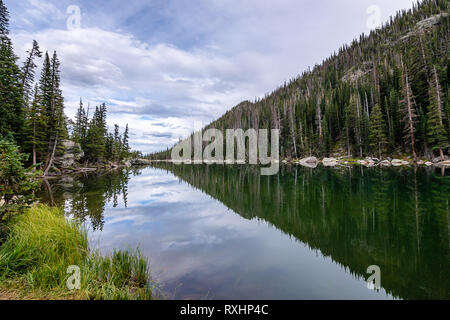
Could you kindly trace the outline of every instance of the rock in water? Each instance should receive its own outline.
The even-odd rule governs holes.
[[[319,162],[317,158],[315,157],[307,157],[309,158],[305,158],[299,161],[300,165],[310,168],[316,168],[318,166]]]
[[[400,166],[409,165],[409,162],[407,161],[397,159],[393,159],[391,163],[394,166]]]

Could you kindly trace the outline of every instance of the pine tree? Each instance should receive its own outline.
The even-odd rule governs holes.
[[[403,101],[402,99],[404,117],[405,131],[404,139],[406,144],[411,146],[412,154],[413,152],[414,162],[417,162],[417,155],[415,146],[416,142],[415,136],[416,130],[415,123],[416,125],[417,114],[414,105],[414,98],[410,83],[410,81],[407,66],[405,65],[403,69],[404,71],[403,94]]]
[[[108,133],[106,138],[105,147],[105,157],[108,161],[112,161],[113,159],[114,143],[114,139],[113,134],[109,133]]]
[[[58,151],[63,152],[62,147],[60,144],[61,140],[67,138],[67,127],[64,112],[64,101],[60,87],[60,63],[55,50],[50,63],[50,82],[46,98],[50,100],[45,101],[48,125],[48,153],[45,166],[44,175],[45,176],[53,165],[53,161],[57,152]],[[48,68],[48,54],[46,54],[46,60],[44,68]]]
[[[88,120],[86,112],[83,103],[82,99],[80,97],[80,103],[75,118],[74,128],[73,129],[72,140],[77,143],[81,146],[82,150],[84,150],[86,142],[87,130],[88,124]]]
[[[9,13],[2,0],[0,0],[0,135],[7,136],[13,136],[20,145],[23,143],[23,135],[25,119],[25,115],[22,85],[21,86],[22,75],[19,68],[16,63],[18,59],[13,50],[11,41],[9,37]]]
[[[381,108],[377,103],[372,111],[370,118],[369,135],[370,146],[377,151],[380,159],[387,143],[386,129],[386,125]]]
[[[106,105],[102,104],[101,106],[97,106],[94,113],[93,117],[89,125],[89,128],[87,134],[86,151],[87,157],[90,161],[97,162],[97,163],[105,159],[106,151],[107,128],[106,125]]]
[[[119,127],[116,123],[115,125],[113,141],[113,160],[117,162],[118,163],[120,162],[122,154],[122,143],[119,131]]]
[[[362,157],[363,155],[363,140],[362,119],[361,106],[359,96],[357,93],[353,93],[350,98],[349,103],[346,108],[346,117],[345,124],[348,128],[348,136],[347,143],[350,145],[355,145],[358,149],[359,156]],[[352,136],[355,139],[351,139]]]
[[[123,139],[121,151],[121,158],[124,159],[129,156],[130,151],[129,140],[129,133],[128,124],[127,124],[123,135]]]
[[[34,63],[35,58],[42,58],[42,53],[40,50],[38,43],[34,39],[33,44],[31,49],[27,51],[27,57],[22,68],[22,85],[24,96],[24,100],[26,105],[28,106],[33,98],[33,89],[35,74],[35,68],[38,66]]]
[[[6,7],[3,2],[3,0],[0,0],[0,35],[4,36],[9,34],[9,13]]]
[[[443,122],[444,117],[442,103],[442,94],[437,74],[434,67],[434,83],[430,87],[429,94],[430,100],[430,104],[428,107],[428,111],[427,115],[428,121],[428,128],[427,135],[432,146],[433,151],[439,151],[439,154],[442,160],[444,160],[444,154],[443,150],[447,149],[449,147],[449,143],[447,137],[447,133]]]
[[[36,84],[34,91],[34,97],[31,105],[29,110],[25,128],[26,136],[26,143],[27,147],[31,150],[32,156],[32,162],[34,167],[37,163],[37,159],[41,160],[46,151],[46,147],[47,145],[46,140],[47,122],[45,117],[45,113],[40,102],[40,98],[38,86]]]

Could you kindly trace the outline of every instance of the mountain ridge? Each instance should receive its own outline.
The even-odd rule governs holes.
[[[281,158],[297,158],[308,155],[327,156],[335,154],[345,154],[349,156],[411,154],[415,158],[422,156],[430,158],[447,153],[450,144],[449,61],[449,25],[448,4],[447,0],[423,0],[411,9],[399,12],[380,28],[360,37],[349,44],[344,45],[328,58],[261,98],[254,101],[243,101],[204,128],[230,129],[269,128],[280,129],[281,139]],[[152,155],[152,158],[170,158],[170,148],[164,152]],[[375,117],[374,109],[382,116]]]

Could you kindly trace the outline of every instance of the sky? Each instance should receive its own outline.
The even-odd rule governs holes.
[[[56,51],[61,61],[62,85],[67,116],[73,119],[80,99],[92,108],[104,102],[108,107],[108,124],[111,130],[115,123],[123,129],[127,123],[130,128],[130,143],[133,149],[146,153],[163,150],[189,134],[196,127],[208,124],[242,101],[263,97],[281,85],[322,61],[342,46],[386,21],[399,10],[412,7],[412,0],[210,0],[3,0],[11,14],[11,36],[16,54],[23,59],[33,40],[37,40],[43,51]]]

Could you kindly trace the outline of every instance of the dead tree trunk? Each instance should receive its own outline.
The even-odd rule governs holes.
[[[44,174],[44,178],[48,173],[48,172],[51,167],[53,163],[56,152],[57,145],[58,141],[58,136],[55,137],[55,141],[54,143],[52,152],[48,162],[47,167],[46,166],[43,176]]]
[[[407,124],[408,136],[410,139],[412,151],[414,159],[414,162],[417,162],[417,156],[415,148],[415,133],[414,122],[415,114],[413,108],[413,96],[409,81],[408,71],[406,66],[404,67],[405,75],[405,100],[407,111],[407,119],[408,123]]]

